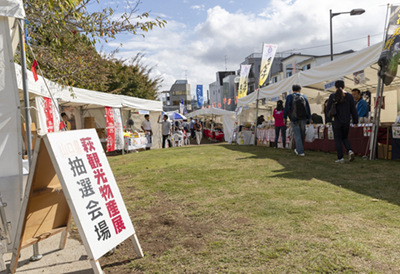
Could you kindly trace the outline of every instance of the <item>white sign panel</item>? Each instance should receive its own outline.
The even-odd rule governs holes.
[[[55,167],[71,211],[74,219],[77,224],[80,234],[90,255],[96,260],[129,237],[135,233],[133,226],[111,169],[96,132],[94,129],[81,130],[52,133],[47,135],[44,140],[51,145],[47,145],[49,153]]]

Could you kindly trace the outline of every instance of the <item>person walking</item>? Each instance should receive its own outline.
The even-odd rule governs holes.
[[[329,113],[333,105],[336,109],[336,114],[332,118],[333,122],[332,123],[334,135],[335,144],[337,152],[337,158],[339,159],[334,162],[339,163],[345,163],[343,156],[343,151],[342,142],[345,147],[348,153],[349,161],[353,161],[355,158],[354,152],[352,150],[351,144],[348,138],[349,131],[350,127],[350,115],[354,124],[358,124],[358,117],[357,110],[355,106],[355,101],[352,95],[344,91],[345,85],[344,81],[339,80],[335,82],[336,92],[330,95],[328,101],[327,108]]]
[[[144,115],[145,120],[142,122],[141,127],[142,129],[145,133],[145,137],[146,137],[148,142],[146,146],[146,150],[150,150],[152,143],[152,139],[153,133],[151,128],[151,124],[149,120],[150,119],[149,114],[145,114],[147,115]]]
[[[291,124],[293,130],[295,143],[296,145],[295,153],[300,156],[305,156],[304,149],[303,145],[305,140],[305,128],[307,120],[311,120],[311,113],[309,103],[306,96],[303,94],[301,94],[301,85],[293,85],[292,88],[293,94],[288,95],[286,101],[283,117],[285,121],[289,116]]]
[[[198,145],[200,145],[202,137],[202,131],[203,127],[200,122],[201,121],[197,120],[195,126],[194,124],[194,128],[196,132],[196,140]]]
[[[195,131],[194,126],[196,122],[195,121],[191,116],[190,118],[190,124],[189,122],[190,131],[192,139],[196,138],[195,137]]]
[[[286,142],[286,125],[285,121],[283,117],[284,115],[284,111],[283,102],[284,101],[281,100],[277,101],[277,106],[274,110],[273,112],[273,116],[275,120],[275,138],[274,147],[277,148],[278,146],[278,142],[279,134],[281,131],[281,138],[283,146],[283,148],[285,148]]]
[[[162,148],[165,148],[165,141],[168,140],[169,147],[171,147],[171,142],[169,138],[171,131],[171,124],[168,120],[168,115],[164,115],[163,117],[163,121],[160,122],[161,115],[159,115],[157,123],[162,124]]]

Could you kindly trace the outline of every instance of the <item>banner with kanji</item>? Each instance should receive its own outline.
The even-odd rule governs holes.
[[[54,127],[53,110],[53,105],[51,99],[51,98],[44,97],[45,104],[44,108],[46,119],[46,123],[47,129],[49,133],[54,132]]]
[[[391,6],[391,11],[384,48],[378,61],[378,65],[380,66],[380,70],[378,74],[384,81],[384,85],[390,85],[397,73],[400,56],[400,6]]]
[[[124,142],[123,129],[122,118],[121,113],[119,108],[113,108],[114,127],[115,131],[115,150],[122,150],[124,147]]]
[[[251,65],[241,65],[240,74],[240,79],[238,93],[238,97],[239,99],[246,96],[247,95],[248,87],[248,77],[251,67]]]
[[[260,72],[259,87],[263,86],[269,75],[270,70],[272,66],[273,61],[278,47],[277,45],[267,44],[263,43],[263,49],[261,67]]]
[[[114,115],[113,108],[111,107],[105,107],[106,120],[107,140],[107,152],[114,151],[115,151],[115,132]]]
[[[203,105],[203,85],[197,85],[196,89],[197,103],[197,104],[200,109]]]
[[[96,260],[135,233],[135,231],[113,174],[95,129],[87,129],[81,130],[53,133],[46,135],[45,140],[46,146],[55,168],[65,196],[90,259]]]

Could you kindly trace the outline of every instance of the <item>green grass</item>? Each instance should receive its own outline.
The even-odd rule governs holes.
[[[306,151],[306,157],[297,157],[293,151],[261,147],[218,145],[211,145],[155,150],[109,158],[113,170],[146,256],[136,260],[131,248],[120,248],[117,253],[104,259],[102,265],[108,273],[400,273],[400,197],[400,176],[399,163],[392,161],[364,161],[359,157],[353,163],[335,164],[336,155]],[[127,259],[129,263],[117,263]]]

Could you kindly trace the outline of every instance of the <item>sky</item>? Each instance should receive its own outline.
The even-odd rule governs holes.
[[[139,6],[139,12],[149,12],[152,18],[159,17],[167,21],[166,28],[156,28],[145,34],[144,38],[140,35],[120,35],[114,40],[103,46],[103,50],[110,52],[124,44],[117,55],[122,58],[134,57],[139,51],[145,53],[144,64],[153,68],[153,76],[161,75],[164,80],[160,91],[169,90],[174,81],[187,79],[191,87],[191,94],[195,94],[196,85],[203,84],[205,91],[209,89],[209,84],[216,81],[216,71],[232,70],[237,71],[245,58],[253,53],[261,53],[263,43],[277,44],[279,56],[287,56],[293,53],[320,55],[330,54],[330,8],[334,13],[347,12],[358,7],[365,10],[364,14],[357,16],[342,14],[333,18],[333,31],[334,53],[350,50],[360,50],[368,46],[368,34],[371,44],[382,42],[388,1],[378,0],[249,0],[244,1],[234,0],[143,0]],[[101,0],[97,8],[112,7],[118,13],[123,11],[127,0]],[[97,5],[92,5],[91,10],[96,9]]]

